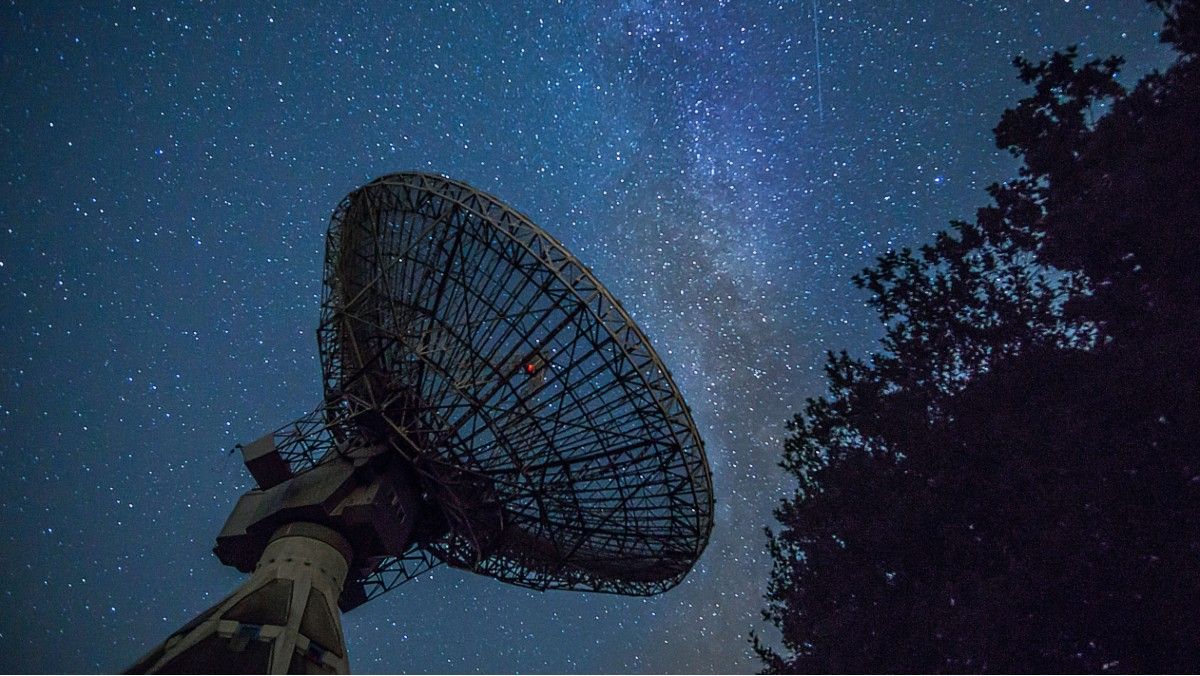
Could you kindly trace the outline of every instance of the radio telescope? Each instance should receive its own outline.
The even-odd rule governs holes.
[[[524,587],[652,596],[681,582],[705,547],[712,527],[713,503],[710,471],[695,424],[667,369],[623,307],[571,253],[522,214],[468,185],[433,174],[407,173],[384,176],[350,193],[335,210],[327,236],[318,342],[325,395],[313,412],[242,448],[243,460],[258,486],[241,496],[215,543],[220,561],[252,575],[236,591],[180,629],[130,668],[129,673],[347,673],[349,666],[339,615],[442,563]]]

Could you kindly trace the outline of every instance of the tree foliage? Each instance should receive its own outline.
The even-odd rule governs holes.
[[[1200,57],[1200,0],[1153,0],[1165,13],[1164,38],[1179,54],[1167,72],[1150,74],[1128,92],[1117,82],[1120,58],[1081,64],[1073,48],[1039,63],[1016,59],[1021,80],[1034,91],[1001,116],[995,140],[1024,162],[1015,179],[989,187],[992,202],[970,222],[957,222],[921,249],[889,252],[855,279],[887,328],[881,351],[864,360],[830,353],[827,395],[810,400],[790,424],[782,464],[800,486],[776,511],[779,527],[769,534],[774,567],[764,616],[782,632],[781,651],[754,640],[767,672],[1092,671],[1195,671],[1200,665]]]

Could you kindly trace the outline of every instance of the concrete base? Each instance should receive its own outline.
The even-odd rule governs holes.
[[[346,540],[330,528],[310,523],[291,523],[279,529],[266,547],[251,577],[228,597],[184,626],[133,666],[125,673],[320,674],[348,674],[348,662],[337,602],[353,555]]]

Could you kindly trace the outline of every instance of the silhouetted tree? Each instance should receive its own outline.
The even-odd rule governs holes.
[[[764,616],[783,632],[781,652],[754,641],[768,672],[1085,671],[1195,671],[1200,669],[1200,57],[1200,0],[1158,1],[1167,18],[1162,36],[1179,54],[1171,69],[1145,77],[1128,93],[1115,80],[1120,58],[1078,65],[1074,49],[1037,64],[1016,59],[1021,78],[1034,93],[1004,113],[995,131],[998,145],[1024,160],[1017,179],[989,188],[993,203],[918,251],[890,252],[856,278],[887,328],[882,351],[865,360],[831,352],[827,366],[829,390],[794,418],[781,465],[799,480],[798,492],[779,506],[769,546],[775,562]]]

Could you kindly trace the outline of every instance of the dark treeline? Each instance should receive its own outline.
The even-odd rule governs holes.
[[[887,328],[882,350],[866,359],[830,353],[828,393],[810,401],[792,422],[782,464],[799,482],[798,491],[778,507],[770,544],[775,563],[764,616],[782,631],[782,649],[754,642],[768,672],[1200,671],[1200,202],[1200,0],[1157,0],[1165,20],[1162,37],[1178,56],[1167,72],[1148,75],[1127,92],[1115,78],[1121,59],[1081,63],[1072,49],[1040,62],[1016,59],[1020,78],[1033,92],[1001,116],[994,137],[1023,162],[1017,178],[989,187],[992,202],[970,222],[957,222],[918,251],[889,252],[855,279]]]

